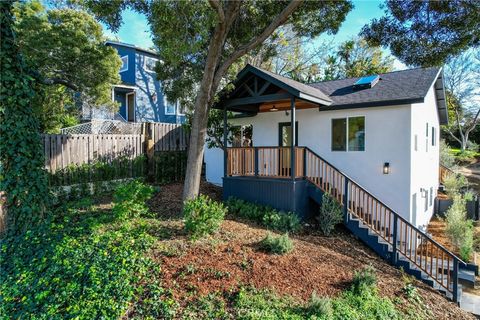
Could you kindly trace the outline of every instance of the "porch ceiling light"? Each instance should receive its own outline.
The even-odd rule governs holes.
[[[274,107],[276,106],[274,105],[268,110],[272,112],[274,111],[278,111],[278,108]]]

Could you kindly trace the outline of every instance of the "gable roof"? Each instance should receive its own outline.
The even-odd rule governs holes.
[[[418,68],[379,74],[380,79],[373,87],[364,89],[354,89],[353,86],[361,77],[305,84],[248,64],[237,76],[235,84],[241,84],[249,75],[253,74],[268,81],[292,95],[301,99],[317,104],[321,111],[369,107],[403,105],[423,102],[430,88],[434,86],[440,124],[448,124],[448,116],[443,81],[443,73],[441,68]],[[221,98],[223,100],[229,100],[228,95]]]
[[[236,82],[241,82],[242,80],[247,74],[252,73],[265,79],[269,81],[288,92],[297,97],[311,102],[318,103],[325,105],[331,105],[332,101],[329,97],[320,90],[311,86],[271,72],[248,64],[243,70],[238,73]]]

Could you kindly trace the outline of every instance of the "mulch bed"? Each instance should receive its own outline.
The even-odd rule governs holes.
[[[293,236],[295,248],[292,252],[283,256],[277,256],[264,253],[258,247],[259,241],[265,237],[267,231],[252,223],[235,219],[226,219],[219,232],[212,237],[193,243],[187,240],[183,230],[183,224],[180,220],[182,185],[178,183],[161,186],[161,192],[150,201],[150,207],[166,225],[174,236],[164,242],[165,245],[175,245],[180,248],[173,254],[164,255],[160,249],[152,254],[162,267],[163,286],[170,289],[175,299],[183,306],[200,296],[215,292],[225,293],[235,291],[242,286],[271,289],[280,294],[290,295],[301,302],[307,302],[314,291],[321,296],[335,296],[350,286],[355,271],[370,265],[377,271],[379,292],[382,296],[397,297],[405,301],[402,289],[405,285],[402,273],[384,261],[345,229],[340,229],[331,237],[323,237],[313,228],[308,228],[301,234]],[[471,315],[462,310],[428,286],[414,280],[427,308],[431,310],[435,319],[473,319]],[[221,200],[221,188],[202,182],[201,192],[217,200]],[[400,307],[407,305],[403,302]]]

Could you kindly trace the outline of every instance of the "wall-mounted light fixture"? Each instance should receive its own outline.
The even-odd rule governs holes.
[[[289,116],[289,112],[287,111],[285,111],[285,115],[288,116]]]
[[[274,111],[278,111],[278,108],[274,107],[276,106],[274,105],[268,110],[272,112]]]
[[[383,174],[389,174],[390,172],[390,164],[389,162],[385,162],[383,166]]]

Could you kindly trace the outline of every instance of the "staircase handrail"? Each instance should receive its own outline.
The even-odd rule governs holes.
[[[392,212],[393,215],[401,220],[410,227],[430,240],[438,247],[440,248],[448,254],[453,258],[464,265],[468,265],[462,260],[453,253],[442,245],[432,238],[426,233],[422,231],[412,224],[405,219],[395,211],[393,210],[383,202],[381,201],[368,190],[342,171],[334,166],[329,162],[308,147],[304,147],[304,148],[323,161],[337,171],[341,175],[342,175],[351,182],[355,184],[374,199],[377,201],[387,209]]]

